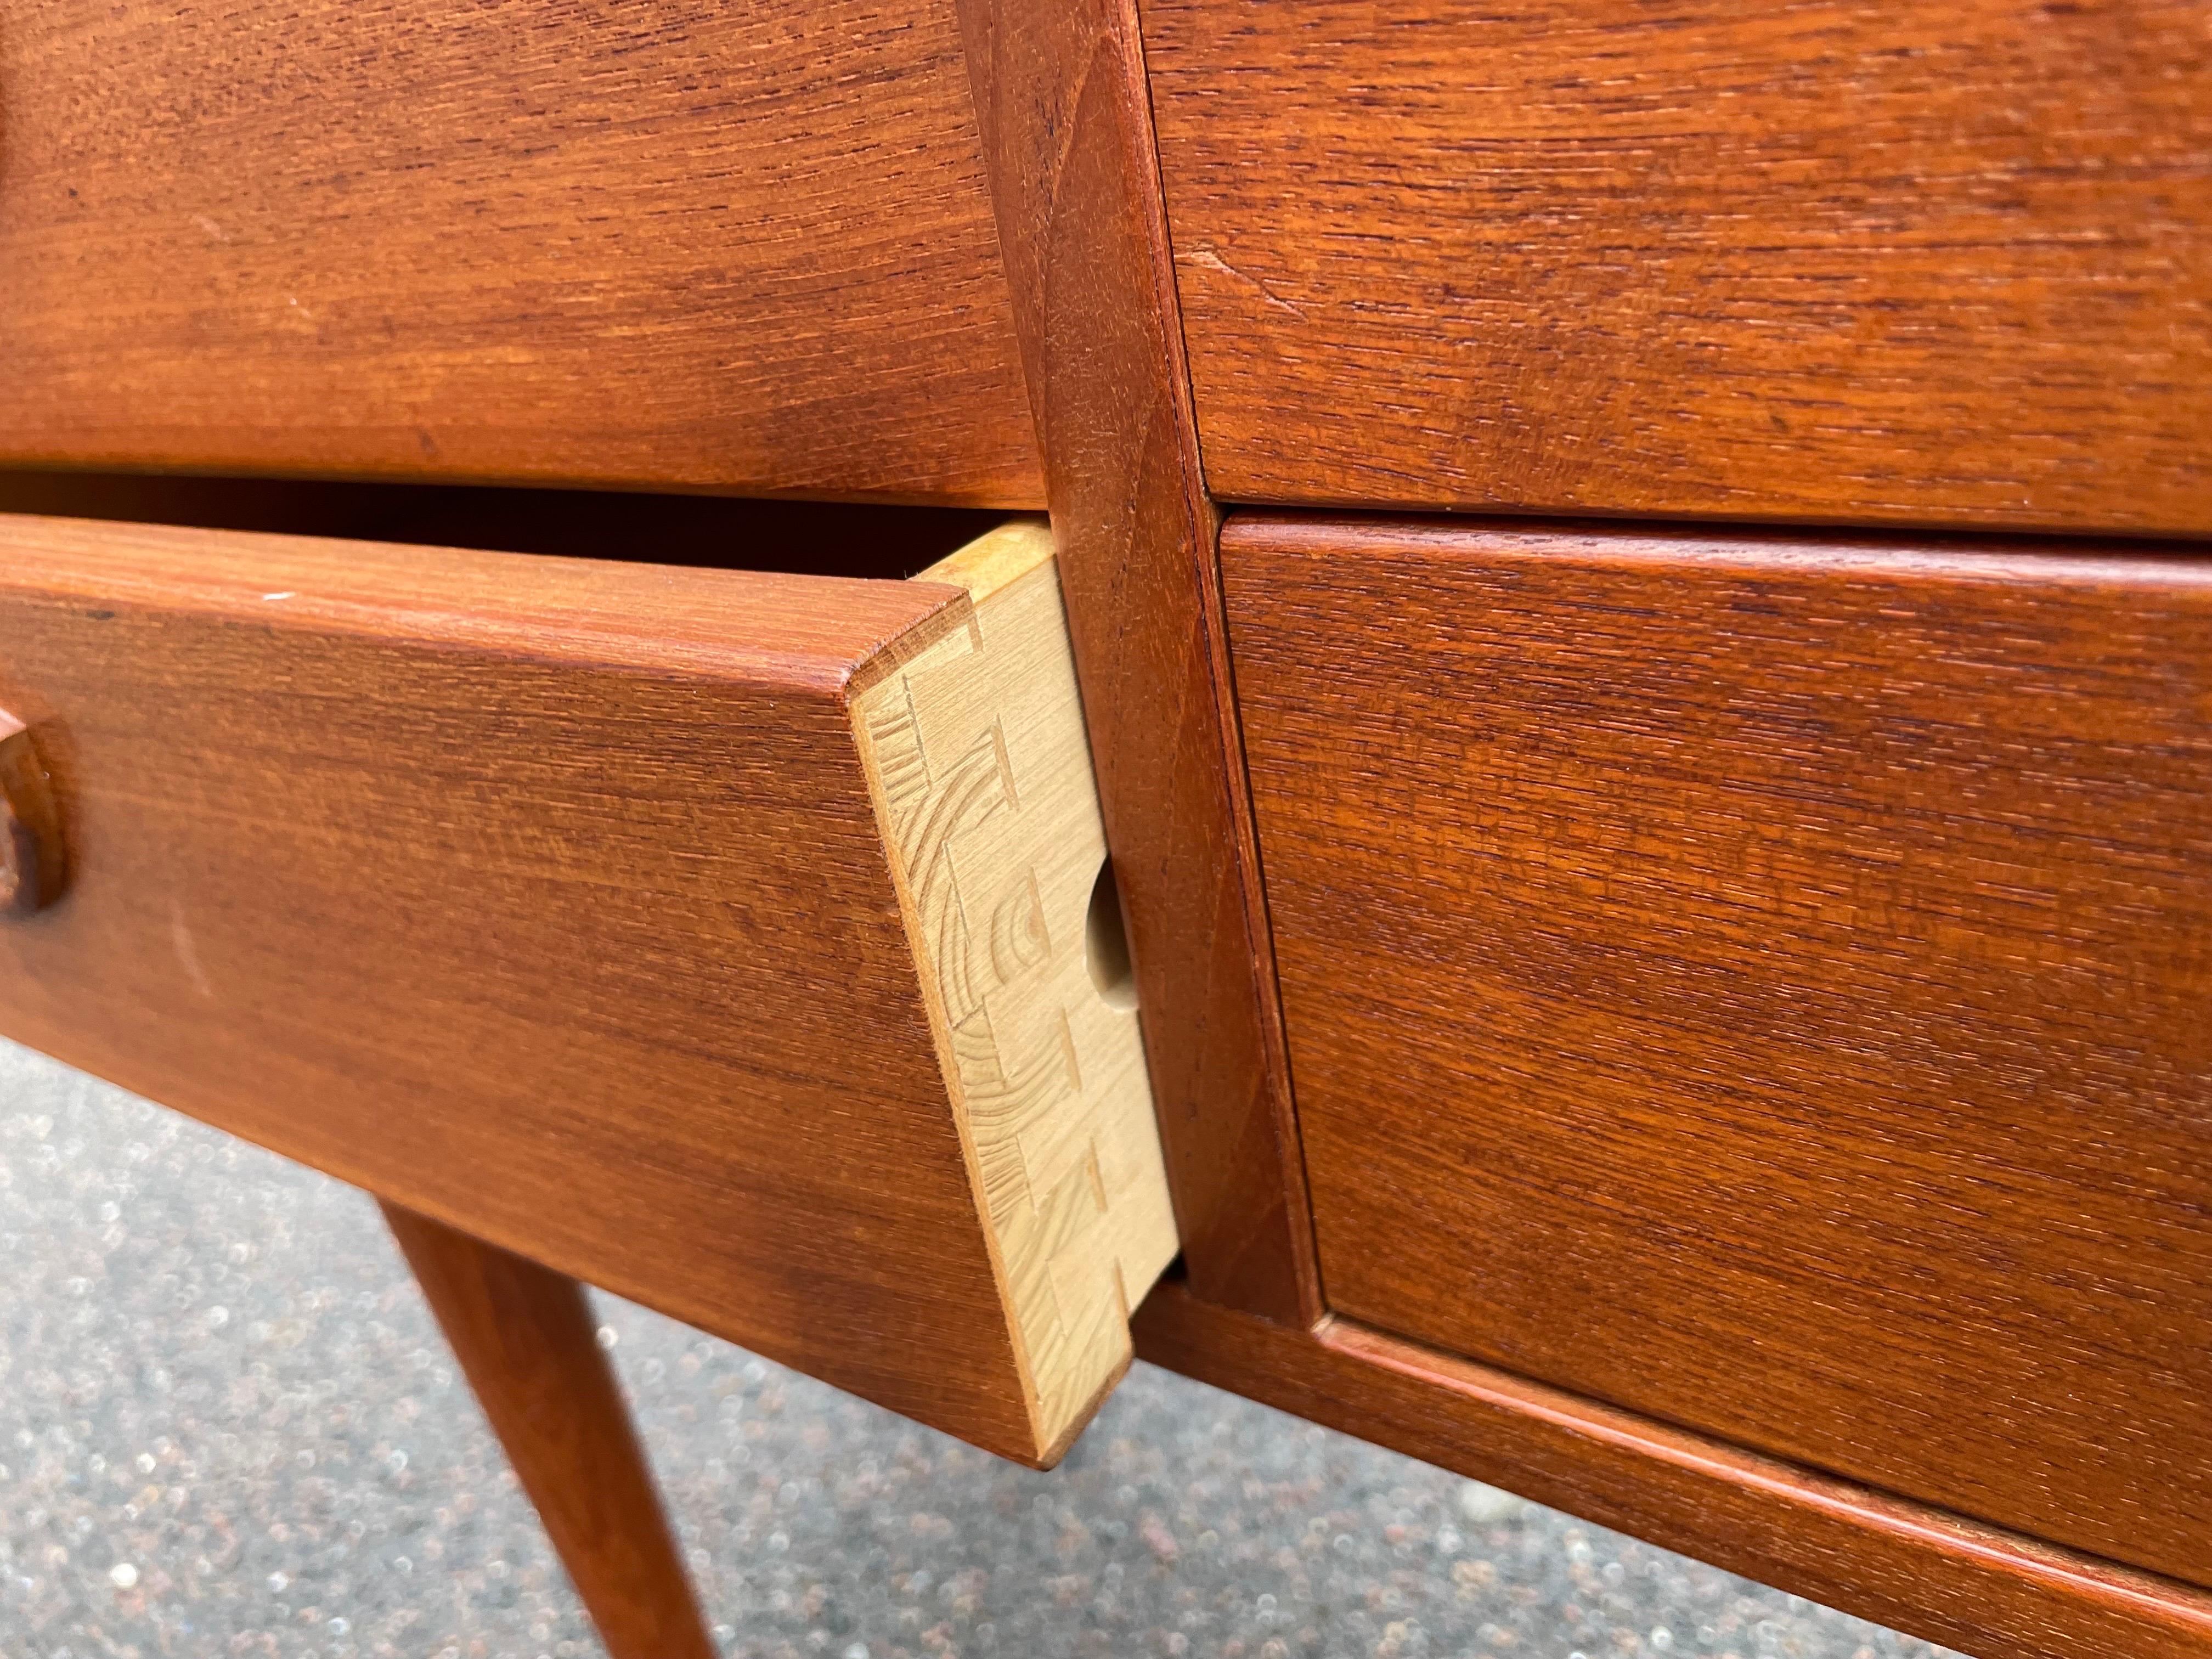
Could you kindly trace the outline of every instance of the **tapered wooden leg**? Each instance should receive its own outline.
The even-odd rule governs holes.
[[[626,1408],[597,1337],[582,1286],[576,1281],[400,1207],[384,1204],[385,1216],[613,1659],[708,1659],[714,1651]]]

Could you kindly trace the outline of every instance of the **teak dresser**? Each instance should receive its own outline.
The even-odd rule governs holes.
[[[598,1283],[1010,1457],[1049,1467],[1137,1355],[1985,1659],[2212,1657],[2212,20],[2199,3],[1316,0],[764,0],[745,6],[6,0],[0,52],[0,1031],[375,1193],[617,1659],[711,1650],[578,1287]]]

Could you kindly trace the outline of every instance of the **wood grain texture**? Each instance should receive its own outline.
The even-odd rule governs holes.
[[[1208,481],[1218,497],[1238,501],[2212,533],[2212,40],[2191,0],[2126,0],[2077,7],[2001,0],[1899,9],[1829,0],[1660,5],[1630,0],[1480,5],[1469,0],[1146,0],[1146,44]]]
[[[1303,1324],[1320,1310],[1268,946],[1227,672],[1213,546],[1217,520],[1200,480],[1133,0],[956,0],[1033,410],[1104,817],[1140,994],[1146,1054],[1188,1272],[1202,1295]]]
[[[740,7],[536,0],[493,8],[395,3],[54,0],[0,6],[0,456],[15,462],[630,485],[1036,507],[1043,495],[950,0],[780,0]]]
[[[1177,1249],[1133,1012],[1107,1003],[1087,975],[1084,921],[1104,847],[1046,529],[1020,524],[939,566],[944,581],[878,582],[690,570],[35,519],[0,519],[0,683],[52,736],[58,791],[82,831],[82,891],[44,927],[0,945],[0,1027],[71,1060],[466,1231],[664,1310],[1012,1457],[1054,1462],[1128,1363],[1127,1314]]]
[[[596,1320],[579,1282],[392,1205],[384,1214],[612,1659],[709,1659],[714,1653],[617,1381],[596,1339]]]
[[[19,1040],[478,1237],[641,1302],[994,1449],[1038,1455],[999,1286],[850,723],[855,677],[890,646],[958,625],[969,602],[957,588],[646,567],[33,519],[0,520],[0,702],[30,722],[70,823],[76,876],[62,904],[0,934],[0,1029]]]
[[[1143,1358],[1768,1583],[1986,1659],[2197,1659],[2212,1653],[2212,1596],[2165,1578],[2128,1570],[1724,1444],[1336,1318],[1306,1334],[1206,1304],[1170,1283],[1139,1308],[1134,1329]]]
[[[57,902],[66,885],[68,860],[64,828],[47,774],[26,723],[4,709],[0,709],[0,915],[30,915]]]
[[[1106,850],[1048,526],[1031,520],[1007,525],[923,573],[921,580],[961,587],[972,603],[967,627],[940,635],[853,700],[854,720],[929,1013],[951,1110],[959,1124],[1012,1323],[1041,1461],[1056,1461],[1130,1363],[1129,1312],[1177,1254],[1177,1241],[1133,1000],[1114,1000],[1094,979],[1086,952],[1086,918]]]
[[[2202,1583],[2212,1565],[2212,563],[2185,557],[1563,530],[1553,533],[1254,518],[1229,524],[1224,567],[1323,1272],[1333,1309],[1555,1385],[2039,1536]]]

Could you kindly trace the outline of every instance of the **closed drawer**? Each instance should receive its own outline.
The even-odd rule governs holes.
[[[384,4],[16,0],[0,4],[0,263],[1,460],[630,485],[1034,507],[1043,495],[958,34],[949,0],[771,0],[750,6],[647,8],[556,0],[463,8],[417,0]]]
[[[1206,469],[1216,493],[1240,501],[2212,533],[2212,43],[2189,0],[2136,0],[2058,9],[2026,0],[1969,0],[1943,7],[1871,7],[1827,0],[1656,7],[1617,0],[1500,6],[1456,0],[1146,0],[1146,49]]]
[[[1047,531],[1024,523],[993,533],[911,584],[697,570],[0,516],[0,704],[27,725],[59,813],[69,870],[57,902],[0,926],[0,1030],[22,1041],[446,1222],[690,1321],[999,1451],[1035,1462],[1054,1459],[1128,1360],[1126,1316],[1176,1249],[1133,1011],[1092,981],[1085,928],[1104,854]]]
[[[2174,556],[1247,519],[1231,520],[1223,554],[1235,662],[1326,1295],[1345,1314],[1568,1389],[2015,1528],[2203,1583],[2212,1571],[2212,565]]]

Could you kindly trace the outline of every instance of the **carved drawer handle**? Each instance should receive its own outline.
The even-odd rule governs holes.
[[[0,709],[0,914],[27,915],[45,908],[59,897],[66,878],[66,861],[59,816],[47,775],[40,764],[27,726],[4,709]]]

